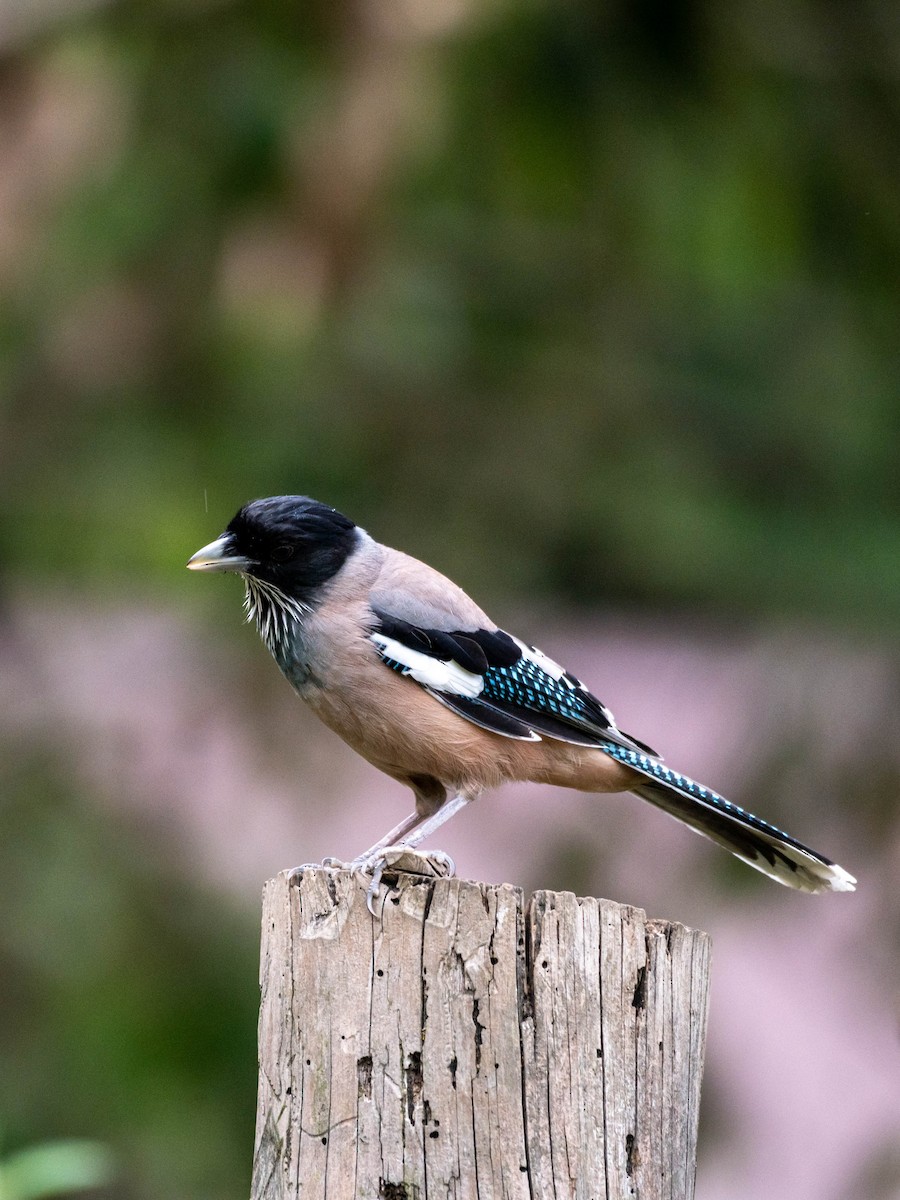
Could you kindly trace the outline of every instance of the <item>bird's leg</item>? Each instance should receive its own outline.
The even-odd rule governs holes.
[[[332,858],[326,858],[321,865],[330,869],[345,869],[373,875],[367,894],[367,907],[375,915],[374,902],[385,871],[400,871],[421,875],[427,878],[443,878],[455,874],[455,865],[451,857],[442,851],[424,852],[414,848],[470,802],[475,796],[460,793],[437,807],[430,803],[422,804],[425,812],[414,811],[367,850],[348,863]],[[306,869],[314,868],[315,864],[305,864],[291,872],[292,876]]]
[[[353,861],[355,863],[364,862],[385,848],[403,844],[407,844],[407,840],[422,823],[429,819],[428,814],[421,814],[416,810],[409,815],[366,851],[356,857]]]
[[[290,873],[292,877],[306,870],[324,867],[331,869],[362,870],[372,870],[380,857],[383,863],[383,852],[388,849],[397,849],[406,846],[408,837],[430,818],[428,812],[414,811],[366,851],[347,862],[332,856],[324,858],[321,864],[305,863],[293,869]]]
[[[366,851],[355,858],[351,865],[359,867],[368,862],[387,849],[399,847],[411,848],[416,846],[463,808],[473,798],[464,794],[460,794],[448,800],[435,811],[421,815],[418,811],[411,814]]]
[[[417,822],[410,833],[401,839],[401,844],[411,848],[418,845],[469,803],[474,797],[461,793],[448,800],[436,811]]]
[[[393,829],[368,850],[348,864],[350,868],[373,874],[367,894],[367,905],[374,916],[374,900],[380,886],[383,873],[388,868],[421,874],[426,877],[446,877],[455,873],[455,863],[442,851],[422,852],[413,849],[465,806],[473,797],[459,793],[431,813],[415,812]]]

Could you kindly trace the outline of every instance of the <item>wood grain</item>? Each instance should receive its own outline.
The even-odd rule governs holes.
[[[537,892],[525,907],[521,891],[509,886],[401,876],[374,920],[366,908],[364,882],[348,873],[310,869],[292,881],[285,873],[266,884],[264,896],[259,1037],[260,1072],[252,1200],[688,1200],[693,1195],[698,1113],[708,996],[709,939],[701,932],[646,918],[641,910],[567,893]]]

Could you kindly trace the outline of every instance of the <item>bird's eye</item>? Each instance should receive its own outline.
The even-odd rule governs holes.
[[[270,556],[273,561],[280,564],[286,563],[294,557],[295,549],[293,545],[286,542],[275,544],[271,551]]]

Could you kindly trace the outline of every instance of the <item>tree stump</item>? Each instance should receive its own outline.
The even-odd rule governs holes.
[[[707,1010],[709,938],[677,924],[648,920],[639,909],[567,893],[537,892],[525,907],[519,888],[400,875],[376,919],[366,910],[364,882],[350,873],[309,869],[293,880],[284,872],[266,885],[264,895],[259,1036],[260,1072],[252,1200],[632,1200],[688,1200],[693,1195],[697,1126]]]

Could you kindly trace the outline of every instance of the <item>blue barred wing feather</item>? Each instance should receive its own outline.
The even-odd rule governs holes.
[[[588,746],[598,746],[605,740],[653,754],[649,747],[619,730],[610,711],[576,678],[538,650],[499,630],[425,630],[376,609],[377,624],[370,635],[386,666],[415,680],[438,700],[473,723],[506,737],[532,741],[548,738]]]

